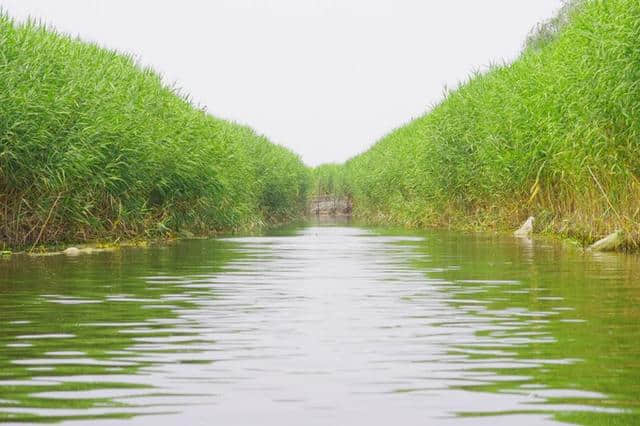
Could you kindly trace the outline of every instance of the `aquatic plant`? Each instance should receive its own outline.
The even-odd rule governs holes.
[[[19,24],[0,12],[0,246],[33,246],[37,244],[105,238],[112,239],[173,233],[184,231],[203,233],[252,227],[298,214],[304,206],[310,173],[298,156],[258,135],[249,128],[215,118],[191,103],[189,97],[165,83],[153,70],[140,66],[134,58],[65,36],[34,22]]]
[[[311,172],[312,177],[311,192],[312,196],[327,196],[346,197],[350,196],[348,179],[343,171],[342,165],[336,164],[323,164],[312,169]]]
[[[640,3],[634,0],[592,0],[564,8],[549,37],[531,43],[514,63],[494,67],[486,73],[475,75],[425,115],[390,133],[366,152],[348,161],[342,171],[353,194],[356,214],[374,221],[399,223],[410,226],[501,227],[515,227],[530,215],[536,216],[536,231],[558,233],[590,242],[617,229],[625,230],[629,246],[640,243],[640,52]]]

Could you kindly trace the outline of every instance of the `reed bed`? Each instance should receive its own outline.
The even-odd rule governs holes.
[[[164,83],[153,70],[141,67],[134,58],[65,36],[34,22],[19,24],[0,12],[0,247],[28,247],[72,241],[149,237],[187,232],[199,234],[252,228],[296,215],[303,211],[310,182],[310,171],[294,153],[267,140],[248,128],[212,117],[192,103],[186,95]]]
[[[350,196],[351,188],[346,175],[343,171],[343,166],[339,164],[323,164],[311,169],[311,195],[315,197],[320,197],[333,196],[337,198],[345,198]]]
[[[513,228],[531,214],[537,218],[536,231],[560,234],[588,243],[617,229],[626,231],[628,248],[639,248],[640,237],[640,3],[635,0],[590,0],[567,4],[556,18],[539,26],[529,39],[520,58],[511,64],[496,66],[486,73],[474,75],[425,115],[390,133],[365,152],[348,161],[340,171],[353,196],[356,214],[371,221],[397,223],[409,226],[447,226],[459,228]]]

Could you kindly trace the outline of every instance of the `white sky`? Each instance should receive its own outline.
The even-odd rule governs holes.
[[[364,150],[389,131],[420,115],[441,98],[444,86],[454,87],[472,72],[494,62],[514,59],[520,51],[527,33],[537,22],[551,17],[561,4],[560,0],[182,0],[0,0],[0,6],[14,18],[23,19],[29,16],[41,19],[62,31],[110,48],[135,54],[143,64],[153,66],[170,83],[174,82],[212,114],[249,125],[275,142],[293,148],[308,165],[342,161]]]

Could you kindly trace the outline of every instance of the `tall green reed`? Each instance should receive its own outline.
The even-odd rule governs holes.
[[[640,3],[634,0],[592,0],[575,2],[562,9],[560,15],[534,32],[520,58],[510,65],[495,66],[486,73],[475,76],[451,93],[430,112],[387,135],[366,152],[348,161],[341,172],[347,180],[354,197],[356,213],[374,220],[401,223],[412,226],[501,227],[514,226],[529,215],[538,216],[537,230],[564,234],[589,242],[617,228],[626,229],[630,246],[640,244],[640,51]]]
[[[113,239],[156,235],[187,230],[200,233],[254,227],[269,221],[285,219],[302,211],[309,184],[309,172],[298,156],[258,135],[249,128],[214,118],[190,103],[187,96],[168,86],[151,69],[142,67],[131,57],[58,34],[53,30],[32,22],[17,24],[4,14],[0,16],[0,245],[19,246],[103,238]]]

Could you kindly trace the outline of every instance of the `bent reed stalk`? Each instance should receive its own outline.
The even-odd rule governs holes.
[[[309,170],[294,153],[256,134],[249,128],[215,118],[193,105],[187,96],[163,83],[161,77],[150,69],[142,67],[131,57],[58,34],[53,30],[33,22],[18,24],[0,11],[0,247],[25,247],[63,242],[159,236],[187,231],[198,234],[251,228],[297,215],[304,210],[309,182]]]
[[[493,67],[486,74],[476,74],[425,115],[390,133],[365,152],[346,162],[339,171],[354,199],[354,214],[372,222],[393,223],[416,227],[437,226],[473,229],[505,228],[514,229],[528,216],[536,216],[536,231],[563,235],[589,243],[618,229],[625,230],[627,248],[640,248],[640,3],[635,0],[587,0],[568,3],[556,18],[539,26],[530,37],[520,58],[511,64]]]

